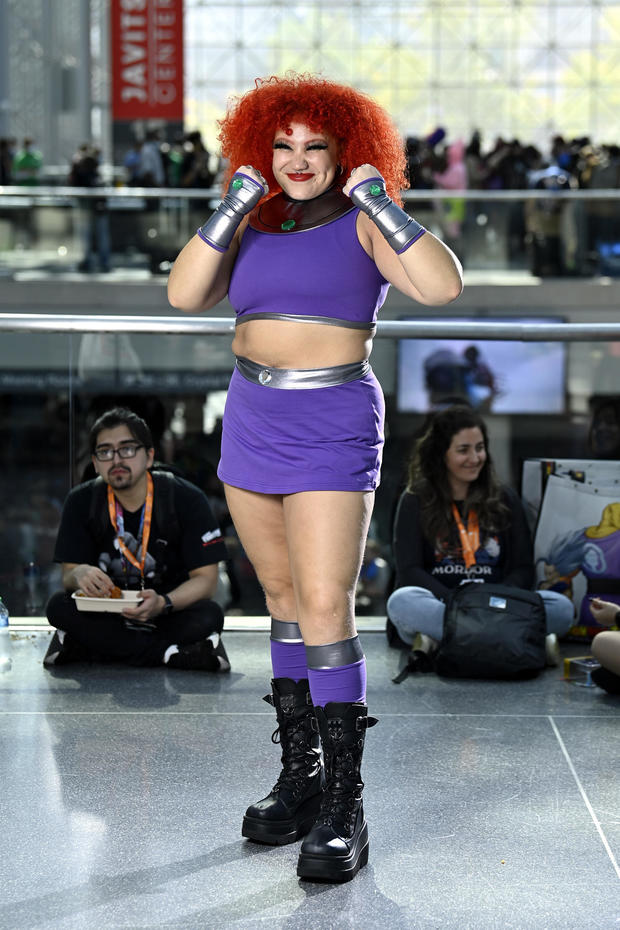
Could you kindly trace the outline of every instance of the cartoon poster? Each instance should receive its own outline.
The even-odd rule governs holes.
[[[550,474],[571,479],[590,485],[611,484],[616,480],[620,481],[620,462],[608,460],[580,459],[550,459],[533,458],[523,461],[521,491],[522,501],[530,529],[534,534],[540,511],[547,480]]]
[[[590,613],[589,600],[594,596],[620,605],[620,483],[590,482],[575,481],[555,475],[550,475],[546,484],[535,540],[536,575],[538,588],[556,590],[566,594],[573,600],[577,611],[575,625],[568,634],[574,639],[588,639],[601,630]]]

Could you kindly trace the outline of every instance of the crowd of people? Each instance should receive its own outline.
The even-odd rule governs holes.
[[[124,181],[129,186],[187,188],[211,188],[220,169],[220,158],[209,151],[199,129],[177,135],[171,142],[164,139],[161,130],[149,129],[128,148],[121,165],[115,167],[124,170]],[[1,137],[0,142],[0,185],[33,185],[45,182],[45,168],[43,154],[36,146],[33,138],[25,137],[20,144],[15,137]],[[74,153],[70,156],[67,174],[61,180],[69,185],[90,186],[101,183],[101,149],[94,141],[88,140],[78,144]],[[48,179],[56,184],[59,178],[56,173]]]
[[[499,136],[485,146],[481,131],[474,130],[468,140],[452,139],[444,128],[438,127],[426,136],[409,136],[404,140],[409,186],[415,190],[510,190],[540,187],[576,189],[617,189],[620,185],[620,145],[612,142],[595,142],[588,136],[570,138],[559,134],[552,136],[544,149],[532,143]],[[169,141],[161,130],[149,129],[130,146],[122,160],[126,183],[131,186],[187,188],[212,188],[222,166],[220,154],[209,151],[198,129],[179,134]],[[24,138],[20,145],[14,137],[0,138],[0,184],[33,184],[40,179],[43,167],[43,156],[31,138]],[[70,161],[72,166],[78,154],[86,148],[100,156],[98,146],[91,142],[80,144]]]
[[[444,129],[440,127],[425,137],[407,137],[406,144],[411,188],[418,190],[446,189],[459,190],[510,190],[540,187],[575,189],[617,189],[620,185],[620,145],[613,143],[594,143],[588,136],[571,138],[558,135],[552,136],[547,152],[531,143],[523,143],[517,138],[507,140],[498,136],[489,147],[484,147],[481,133],[475,130],[467,143],[462,140],[449,141]]]
[[[531,143],[523,143],[517,138],[507,140],[499,136],[485,149],[481,133],[475,129],[468,142],[460,139],[452,140],[440,126],[427,136],[405,138],[408,185],[415,190],[508,190],[541,187],[575,189],[615,189],[620,187],[620,144],[595,143],[588,137],[565,138],[562,134],[553,136],[546,151]],[[169,142],[159,140],[158,132],[152,131],[131,149],[125,160],[129,183],[152,187],[154,178],[162,182],[156,186],[199,188],[212,186],[220,166],[220,158],[207,150],[199,131],[192,131]]]
[[[497,191],[541,187],[575,189],[615,189],[620,187],[620,144],[595,143],[588,136],[568,138],[558,134],[552,137],[546,150],[528,142],[498,137],[485,147],[481,133],[475,129],[468,141],[460,139],[451,140],[445,129],[439,127],[426,136],[409,136],[404,140],[407,162],[406,172],[410,187],[415,190],[447,189],[452,190],[493,190]],[[127,154],[124,162],[128,183],[133,185],[199,188],[212,186],[220,168],[221,156],[209,152],[198,130],[177,136],[172,142],[161,140],[159,131],[149,131],[143,140],[137,141]]]
[[[485,145],[481,132],[475,129],[468,140],[451,137],[446,129],[439,127],[424,136],[400,138],[406,154],[405,176],[407,185],[418,194],[417,209],[465,264],[484,247],[477,239],[479,213],[493,211],[492,205],[481,211],[479,205],[458,196],[458,191],[489,191],[530,190],[547,192],[620,188],[620,146],[610,142],[595,143],[590,137],[553,136],[544,149],[529,142],[498,137]],[[491,220],[506,248],[505,260],[509,267],[530,267],[532,274],[543,277],[618,273],[618,220],[611,202],[559,202],[552,199],[504,203]],[[106,179],[135,188],[213,190],[227,168],[221,152],[210,151],[198,129],[167,138],[164,129],[150,129],[129,145],[120,165],[106,167]],[[36,185],[46,179],[42,155],[28,138],[19,147],[15,139],[0,139],[0,184]],[[85,233],[86,251],[79,269],[108,271],[110,262],[110,230],[102,202],[91,212]],[[62,181],[77,186],[101,185],[101,152],[93,142],[83,142],[70,159],[70,170]],[[422,200],[423,191],[454,192],[454,196]],[[58,168],[48,168],[49,181],[58,183]],[[172,255],[165,255],[163,261],[172,261]]]
[[[143,139],[137,139],[125,156],[123,164],[126,174],[126,182],[129,186],[144,187],[165,187],[195,189],[207,189],[213,187],[220,165],[220,159],[209,151],[203,140],[201,132],[196,130],[176,136],[172,142],[162,140],[158,131],[150,129]]]

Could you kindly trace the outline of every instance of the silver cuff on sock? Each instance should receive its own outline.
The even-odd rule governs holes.
[[[306,656],[308,668],[315,670],[341,667],[353,664],[364,658],[364,654],[357,634],[355,637],[334,643],[310,646],[306,644]]]
[[[271,640],[279,642],[296,643],[302,643],[303,639],[300,628],[296,622],[290,622],[282,621],[272,618],[271,621],[271,632],[270,636]]]

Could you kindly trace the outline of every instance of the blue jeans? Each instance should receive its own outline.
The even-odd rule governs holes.
[[[442,639],[445,604],[428,590],[421,587],[407,586],[396,589],[387,600],[387,614],[396,627],[400,637],[405,643],[412,644],[417,632],[425,634],[438,641]],[[541,596],[544,605],[547,629],[547,634],[554,633],[559,636],[565,635],[574,623],[574,605],[566,596],[554,591],[542,590],[536,592]]]

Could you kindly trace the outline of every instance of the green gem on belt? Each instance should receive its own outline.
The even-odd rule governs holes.
[[[241,179],[237,178],[232,183],[232,187],[236,190],[238,190],[243,187],[243,182]]]
[[[372,184],[369,189],[370,194],[373,196],[377,196],[381,194],[382,193],[382,189],[379,185],[375,184]]]
[[[294,219],[288,219],[281,224],[281,228],[283,231],[287,231],[291,230],[295,227],[296,223]]]

